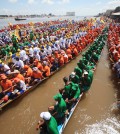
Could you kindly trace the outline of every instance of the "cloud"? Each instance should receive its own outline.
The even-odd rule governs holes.
[[[42,0],[42,4],[43,3],[51,5],[54,4],[54,1],[52,0]]]
[[[28,0],[28,4],[33,4],[35,1],[36,0]]]
[[[113,1],[109,1],[108,4],[111,5],[120,5],[120,0],[111,0]]]
[[[62,3],[69,3],[71,1],[69,0],[61,0]]]
[[[15,3],[19,0],[9,0],[9,2],[14,3]]]
[[[70,0],[59,0],[58,3],[59,4],[65,4],[70,2]]]

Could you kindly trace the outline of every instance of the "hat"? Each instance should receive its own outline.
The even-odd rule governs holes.
[[[62,95],[60,94],[56,94],[53,98],[56,100],[60,100],[62,97]]]
[[[20,82],[20,79],[16,78],[14,78],[14,82],[16,83]]]
[[[1,80],[7,79],[8,78],[4,75],[2,75],[1,78]]]
[[[21,73],[17,70],[15,70],[11,73]]]
[[[35,67],[34,66],[33,71],[38,71],[38,69],[39,68]]]
[[[86,71],[85,70],[83,74],[86,75],[89,73]]]
[[[70,76],[72,77],[70,78],[74,78],[76,74],[75,72],[72,72]]]
[[[48,112],[42,112],[40,115],[40,117],[44,119],[45,120],[50,120],[51,116],[52,115]]]

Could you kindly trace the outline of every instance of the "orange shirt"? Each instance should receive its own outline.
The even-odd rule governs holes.
[[[29,77],[31,77],[33,72],[33,70],[29,67],[27,70],[26,76]]]
[[[25,78],[23,77],[24,76],[19,73],[15,78],[17,78],[21,80],[25,81]]]
[[[68,57],[64,57],[64,62],[67,63],[68,61]]]
[[[68,48],[66,51],[67,54],[71,54],[71,49]]]
[[[75,56],[78,56],[78,52],[76,48],[74,48],[74,52]]]
[[[43,77],[42,73],[40,71],[36,71],[38,72],[33,71],[32,76],[34,79],[42,79]]]
[[[59,60],[60,66],[64,65],[64,57],[62,55]]]
[[[39,62],[38,61],[37,68],[42,71],[43,69],[43,67],[41,63]]]
[[[0,85],[1,85],[4,92],[6,90],[9,88],[11,89],[9,91],[13,91],[12,82],[11,80],[6,80],[6,82],[1,81]],[[11,87],[11,88],[10,88]]]
[[[44,72],[47,72],[45,74],[47,75],[45,76],[50,76],[50,67],[49,66],[45,66],[44,68]]]

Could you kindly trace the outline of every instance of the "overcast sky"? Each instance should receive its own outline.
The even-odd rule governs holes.
[[[113,9],[118,6],[120,6],[120,0],[1,0],[0,5],[0,15],[2,14],[6,14],[8,15],[13,14],[11,15],[28,14],[40,14],[47,13],[45,14],[51,13],[57,15],[64,15],[67,13],[65,12],[72,11],[70,12],[74,11],[76,14],[76,16],[80,16],[95,15],[99,13],[99,12],[103,12],[107,10],[108,9]]]

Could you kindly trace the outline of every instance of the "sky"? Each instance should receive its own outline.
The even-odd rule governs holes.
[[[120,6],[120,0],[1,0],[0,5],[0,15],[10,15],[10,14],[14,15],[18,15],[23,14],[21,15],[39,14],[47,14],[51,13],[55,15],[65,15],[67,11],[68,12],[75,12],[76,16],[84,16],[95,15],[99,13],[104,12],[108,9],[115,9],[115,7]]]

